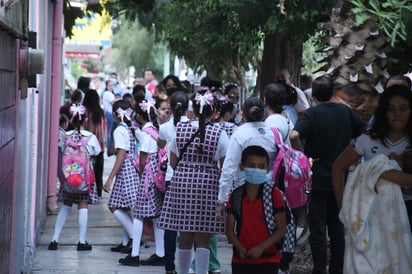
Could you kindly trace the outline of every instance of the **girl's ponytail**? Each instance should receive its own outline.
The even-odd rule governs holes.
[[[177,124],[188,109],[189,99],[186,93],[182,91],[176,91],[178,92],[174,92],[170,98],[170,106],[173,113],[174,123],[175,127]]]

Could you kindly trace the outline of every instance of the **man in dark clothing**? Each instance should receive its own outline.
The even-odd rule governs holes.
[[[300,138],[304,139],[304,151],[306,155],[314,160],[312,168],[312,192],[310,196],[308,222],[310,231],[309,242],[311,247],[314,266],[312,273],[320,274],[327,273],[327,241],[326,232],[330,237],[331,257],[329,268],[329,273],[343,273],[344,241],[344,228],[338,217],[339,213],[332,186],[331,168],[335,160],[352,139],[360,135],[365,127],[364,122],[349,108],[342,104],[329,102],[333,94],[333,83],[329,76],[323,76],[314,80],[312,84],[312,93],[316,106],[306,110],[300,115],[290,136],[292,146],[297,149],[302,149]]]

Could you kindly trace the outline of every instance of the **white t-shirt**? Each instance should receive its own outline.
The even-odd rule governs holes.
[[[362,134],[355,140],[354,145],[354,149],[359,155],[363,156],[366,161],[380,154],[388,156],[389,154],[394,153],[398,155],[402,154],[405,151],[410,149],[410,144],[408,136],[406,135],[396,142],[392,143],[389,139],[385,138],[387,146],[385,146],[381,143],[380,139],[372,139],[368,134]],[[404,195],[404,200],[412,200],[412,195]]]
[[[152,122],[147,122],[142,128],[142,129],[139,134],[140,135],[139,144],[139,151],[145,152],[145,153],[149,154],[157,152],[158,149],[156,140],[148,133],[143,130],[148,127],[153,127],[153,126]]]
[[[216,151],[213,159],[217,161],[226,155],[226,151],[229,141],[227,134],[223,129],[221,133],[222,134],[220,134]],[[179,157],[179,152],[177,147],[176,138],[176,134],[175,134],[169,147],[171,152],[175,153],[176,156]],[[197,128],[200,126],[199,125],[198,121],[191,121],[192,126]]]
[[[291,132],[294,126],[291,120],[281,114],[273,114],[269,116],[268,116],[265,121],[266,126],[271,128],[273,127],[277,128],[282,137],[283,142],[287,145],[291,146],[289,138]]]
[[[103,103],[103,106],[104,110],[110,113],[112,113],[112,106],[114,99],[115,101],[115,96],[113,92],[109,91],[105,90],[107,91],[104,91],[102,99]]]
[[[173,116],[169,119],[169,121],[159,126],[159,138],[164,141],[168,144],[168,152],[167,150],[168,155],[168,159],[170,159],[170,145],[176,134],[176,128],[175,128]],[[173,175],[173,169],[170,164],[170,161],[168,161],[168,164],[165,179],[166,181],[170,181]],[[188,116],[182,116],[180,120],[180,122],[185,122],[190,120],[186,117]]]
[[[219,190],[218,201],[223,202],[227,201],[235,179],[240,177],[239,165],[241,161],[241,155],[243,150],[249,146],[261,146],[269,153],[269,162],[273,164],[276,155],[277,149],[274,136],[272,130],[266,126],[264,122],[246,122],[235,130],[230,139],[219,182]],[[270,167],[270,172],[268,172],[268,181],[272,181],[272,167]]]
[[[310,107],[309,103],[304,92],[299,88],[298,87],[294,87],[297,93],[297,102],[294,106],[298,114],[304,111]]]
[[[114,145],[115,149],[122,149],[128,152],[130,148],[130,138],[126,123],[124,126],[119,124],[116,128],[113,133]]]
[[[93,156],[98,155],[101,151],[101,147],[97,138],[94,134],[86,130],[80,130],[81,135],[87,137],[91,136],[88,142],[86,147],[88,154]],[[68,136],[72,135],[75,131],[76,130],[70,130],[65,133],[67,137]]]

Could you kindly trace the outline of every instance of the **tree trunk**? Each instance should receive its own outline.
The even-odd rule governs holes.
[[[262,65],[257,81],[255,92],[256,96],[259,93],[262,98],[264,89],[267,85],[275,82],[275,72],[283,68],[286,68],[290,71],[292,84],[299,85],[299,81],[302,62],[302,44],[297,42],[292,38],[286,38],[280,33],[266,34],[264,41],[264,47],[262,59]]]

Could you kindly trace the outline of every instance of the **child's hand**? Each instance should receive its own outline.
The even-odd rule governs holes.
[[[235,247],[240,258],[241,257],[243,259],[247,258],[247,250],[241,245],[236,247]]]
[[[113,181],[113,178],[108,178],[103,187],[103,190],[107,193],[111,192],[110,191],[111,186]]]
[[[263,248],[262,248],[258,245],[252,248],[247,252],[247,256],[253,258],[259,258],[262,254],[264,250]]]

